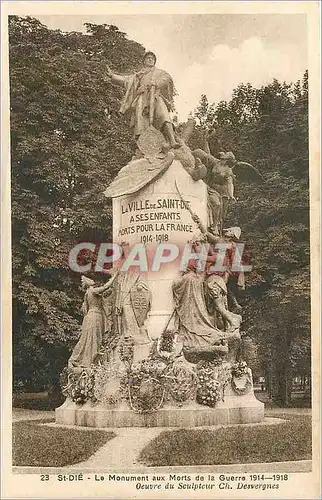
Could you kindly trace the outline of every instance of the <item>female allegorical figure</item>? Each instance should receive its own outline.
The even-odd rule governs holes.
[[[204,287],[204,278],[201,273],[197,272],[196,268],[193,264],[189,264],[185,273],[178,280],[174,281],[172,289],[174,298],[176,315],[176,329],[178,332],[185,352],[189,353],[189,351],[206,349],[219,344],[225,339],[225,333],[214,326],[206,307]]]
[[[104,333],[110,330],[111,322],[111,312],[105,307],[103,293],[110,288],[115,279],[116,274],[104,285],[99,287],[95,287],[95,282],[83,275],[81,279],[82,285],[82,289],[86,291],[82,307],[82,311],[84,315],[80,338],[73,351],[68,363],[69,368],[89,368],[95,360],[99,353],[103,338]]]

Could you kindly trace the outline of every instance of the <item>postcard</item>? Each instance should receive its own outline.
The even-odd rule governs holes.
[[[321,317],[320,266],[320,15],[319,2],[6,2],[1,4],[2,68],[2,222],[2,498],[320,498],[320,321]]]

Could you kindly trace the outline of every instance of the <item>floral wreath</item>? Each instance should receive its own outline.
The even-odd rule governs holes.
[[[65,397],[68,397],[77,404],[81,405],[85,403],[89,400],[95,402],[96,400],[94,392],[95,382],[95,372],[93,368],[87,369],[83,369],[80,373],[70,368],[65,367],[62,372],[60,376],[60,381],[62,393]]]
[[[233,390],[239,395],[244,395],[248,393],[252,384],[250,375],[249,374],[249,370],[246,361],[239,361],[232,366],[232,382],[231,380]],[[245,381],[242,387],[235,382],[241,379],[245,376]]]
[[[165,383],[165,377],[167,366],[164,362],[157,360],[147,359],[135,366],[132,366],[127,375],[127,379],[124,385],[127,387],[127,397],[130,407],[134,412],[142,414],[145,413],[152,413],[159,409],[163,404],[165,397],[166,388]]]

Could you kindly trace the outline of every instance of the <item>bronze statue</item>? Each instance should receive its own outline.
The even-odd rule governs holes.
[[[169,114],[174,108],[173,100],[175,91],[172,77],[165,71],[155,67],[156,61],[156,56],[152,52],[148,52],[144,55],[143,62],[143,68],[138,72],[132,75],[124,76],[113,73],[111,69],[107,66],[107,72],[112,81],[125,87],[126,92],[119,112],[128,116],[130,120],[130,126],[133,130],[136,139],[148,128],[152,126],[163,133],[172,148],[176,148],[180,147],[175,138],[173,125]]]
[[[82,287],[85,293],[82,309],[84,316],[81,330],[81,334],[78,342],[74,348],[68,363],[69,368],[89,368],[95,361],[99,354],[105,332],[110,330],[111,326],[111,312],[104,307],[104,302],[103,293],[113,285],[116,275],[114,275],[104,286],[96,286],[94,281],[84,276],[81,277]]]
[[[232,269],[234,259],[238,250],[237,243],[241,235],[241,230],[239,226],[234,227],[224,228],[222,232],[223,235],[214,234],[206,229],[196,214],[192,213],[192,217],[201,232],[201,235],[198,242],[194,242],[194,249],[196,252],[200,252],[199,244],[203,242],[211,243],[206,263],[206,274],[212,274],[207,271],[215,264],[217,257],[215,247],[217,243],[231,243],[231,248],[226,250],[226,256],[225,263],[227,267],[225,272],[222,273],[222,277],[227,287],[227,297],[228,309],[238,314],[241,312],[242,308],[238,302],[237,297],[242,290],[245,290],[245,277],[243,271],[239,271],[233,272]]]
[[[234,179],[237,175],[238,178],[257,182],[262,182],[263,178],[259,171],[249,163],[237,161],[232,152],[223,152],[219,153],[219,159],[200,149],[195,149],[192,153],[195,158],[201,161],[207,170],[202,177],[208,186],[208,197],[209,225],[212,233],[217,234],[222,233],[223,221],[226,215],[229,201],[236,201],[234,194]]]
[[[110,184],[104,192],[105,196],[114,198],[125,195],[135,193],[146,186],[151,183],[168,169],[172,163],[174,159],[180,161],[183,167],[195,181],[205,177],[207,173],[207,168],[203,164],[199,158],[195,158],[186,143],[194,128],[194,119],[189,119],[187,123],[183,126],[183,130],[176,136],[177,146],[172,151],[169,143],[164,141],[164,137],[161,132],[152,127],[145,129],[139,137],[137,143],[138,148],[135,155],[129,163],[121,169],[116,177]]]
[[[206,278],[204,283],[208,309],[209,313],[214,317],[214,322],[216,327],[227,332],[233,332],[239,328],[241,323],[241,316],[232,312],[228,308],[228,290],[225,278],[217,274],[212,274]]]
[[[214,352],[221,349],[222,342],[225,338],[225,332],[220,330],[214,326],[212,322],[206,306],[204,287],[204,278],[196,269],[193,265],[189,265],[186,272],[177,280],[173,282],[172,288],[175,306],[175,328],[179,335],[183,348],[183,352],[189,361],[190,353],[195,353],[199,351]]]

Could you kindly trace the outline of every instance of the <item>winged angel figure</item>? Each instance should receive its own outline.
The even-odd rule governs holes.
[[[236,201],[234,194],[234,179],[245,180],[259,183],[264,182],[264,179],[259,171],[255,167],[248,163],[241,161],[237,161],[232,152],[220,152],[217,158],[201,149],[195,149],[192,153],[195,158],[201,161],[205,168],[201,177],[206,183],[208,187],[208,208],[209,218],[208,225],[214,234],[218,234],[221,232],[223,221],[226,215],[228,206],[230,201]]]

